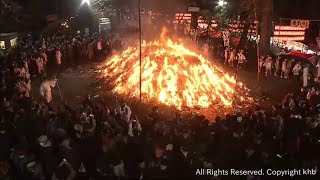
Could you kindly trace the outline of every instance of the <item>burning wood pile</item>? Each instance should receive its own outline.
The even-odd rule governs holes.
[[[227,107],[231,107],[235,101],[250,104],[254,100],[249,96],[249,91],[241,82],[237,82],[235,78],[224,72],[223,69],[214,64],[199,54],[190,50],[182,44],[165,37],[165,30],[161,35],[160,40],[151,42],[143,42],[142,47],[142,65],[141,69],[142,87],[141,89],[143,101],[155,101],[169,106],[173,106],[179,109],[183,107],[196,107],[207,108],[218,104]],[[112,86],[112,91],[119,94],[130,97],[139,97],[140,91],[140,80],[139,45],[127,48],[125,51],[115,55],[106,61],[101,67],[101,76],[111,82]]]

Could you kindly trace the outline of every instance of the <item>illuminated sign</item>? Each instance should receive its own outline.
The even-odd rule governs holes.
[[[304,36],[305,34],[305,32],[303,31],[276,31],[275,30],[274,35],[281,35],[296,36]]]
[[[281,30],[282,32],[282,30],[297,31],[305,31],[306,28],[299,27],[285,26],[276,25],[275,28],[275,30]]]
[[[15,47],[17,44],[17,37],[12,39],[11,38],[10,43],[11,47]]]
[[[296,27],[309,28],[309,25],[310,21],[306,20],[291,20],[291,26]]]
[[[5,49],[5,41],[0,41],[0,49]]]

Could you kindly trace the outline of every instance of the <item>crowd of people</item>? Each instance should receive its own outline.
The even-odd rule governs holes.
[[[61,66],[76,65],[78,60],[84,59],[93,60],[104,50],[111,51],[110,42],[97,37],[84,39],[77,37],[67,39],[63,37],[55,37],[32,43],[28,41],[23,42],[16,50],[9,53],[4,57],[7,61],[1,66],[2,72],[0,138],[0,179],[56,180],[65,179],[163,179],[228,179],[228,176],[195,176],[198,168],[221,169],[293,169],[307,168],[316,170],[320,162],[320,97],[320,91],[313,87],[302,88],[300,93],[296,94],[289,93],[280,104],[276,104],[268,110],[257,107],[246,112],[237,111],[224,117],[219,115],[213,120],[209,120],[204,116],[192,113],[188,115],[183,115],[178,112],[172,119],[165,119],[162,109],[156,106],[146,111],[149,115],[147,119],[139,119],[124,100],[119,101],[118,106],[113,108],[108,106],[108,102],[100,101],[94,101],[89,95],[82,100],[80,109],[75,109],[66,103],[62,104],[57,108],[52,106],[50,88],[55,86],[56,80],[49,79],[47,73],[52,66],[52,73],[59,72]],[[36,101],[30,95],[31,79],[40,76],[43,80],[40,89],[43,101]],[[231,66],[239,64],[240,59],[246,61],[245,55],[240,51],[236,62],[236,55],[234,51],[227,55],[226,62]],[[242,176],[244,178],[269,179],[265,177]],[[33,46],[36,52],[26,52]],[[265,74],[269,75],[273,72],[268,70]],[[280,70],[274,73],[279,76]]]
[[[229,47],[226,47],[224,53],[224,64],[229,66],[232,67],[236,67],[240,69],[243,68],[245,68],[245,66],[247,62],[247,59],[244,50],[241,50],[237,53],[236,49],[233,49]]]
[[[54,79],[56,75],[58,75],[63,68],[70,67],[75,67],[86,62],[91,62],[100,58],[102,58],[111,53],[111,50],[115,47],[121,46],[121,41],[117,41],[108,37],[103,37],[98,34],[90,36],[79,35],[73,36],[66,36],[59,34],[49,37],[42,37],[37,40],[33,40],[32,36],[27,36],[21,39],[17,46],[7,50],[1,54],[1,93],[8,97],[12,97],[16,99],[24,97],[29,97],[30,95],[32,80],[42,80],[45,84],[47,80]],[[42,94],[44,95],[48,88],[44,88]],[[43,87],[49,87],[44,84]]]

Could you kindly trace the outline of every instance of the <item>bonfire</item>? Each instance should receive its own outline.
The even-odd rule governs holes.
[[[229,75],[220,67],[207,59],[202,55],[185,47],[181,42],[175,42],[166,36],[165,29],[161,34],[160,40],[149,42],[143,41],[142,46],[141,87],[142,101],[155,101],[169,106],[173,106],[179,109],[183,107],[199,107],[206,108],[218,104],[227,107],[232,107],[235,101],[240,102],[249,102],[253,101],[249,94],[249,90],[240,82],[236,81],[235,77]],[[140,94],[140,78],[139,45],[130,47],[106,60],[101,67],[102,76],[110,81],[112,85],[112,92],[123,95],[128,97],[139,98]]]

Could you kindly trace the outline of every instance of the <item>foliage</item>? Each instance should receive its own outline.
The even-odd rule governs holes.
[[[6,21],[4,20],[9,20],[9,19],[21,24],[25,23],[23,21],[23,20],[26,16],[25,12],[24,11],[22,6],[15,0],[1,0],[0,11],[0,15],[2,20],[1,23],[3,23]]]

